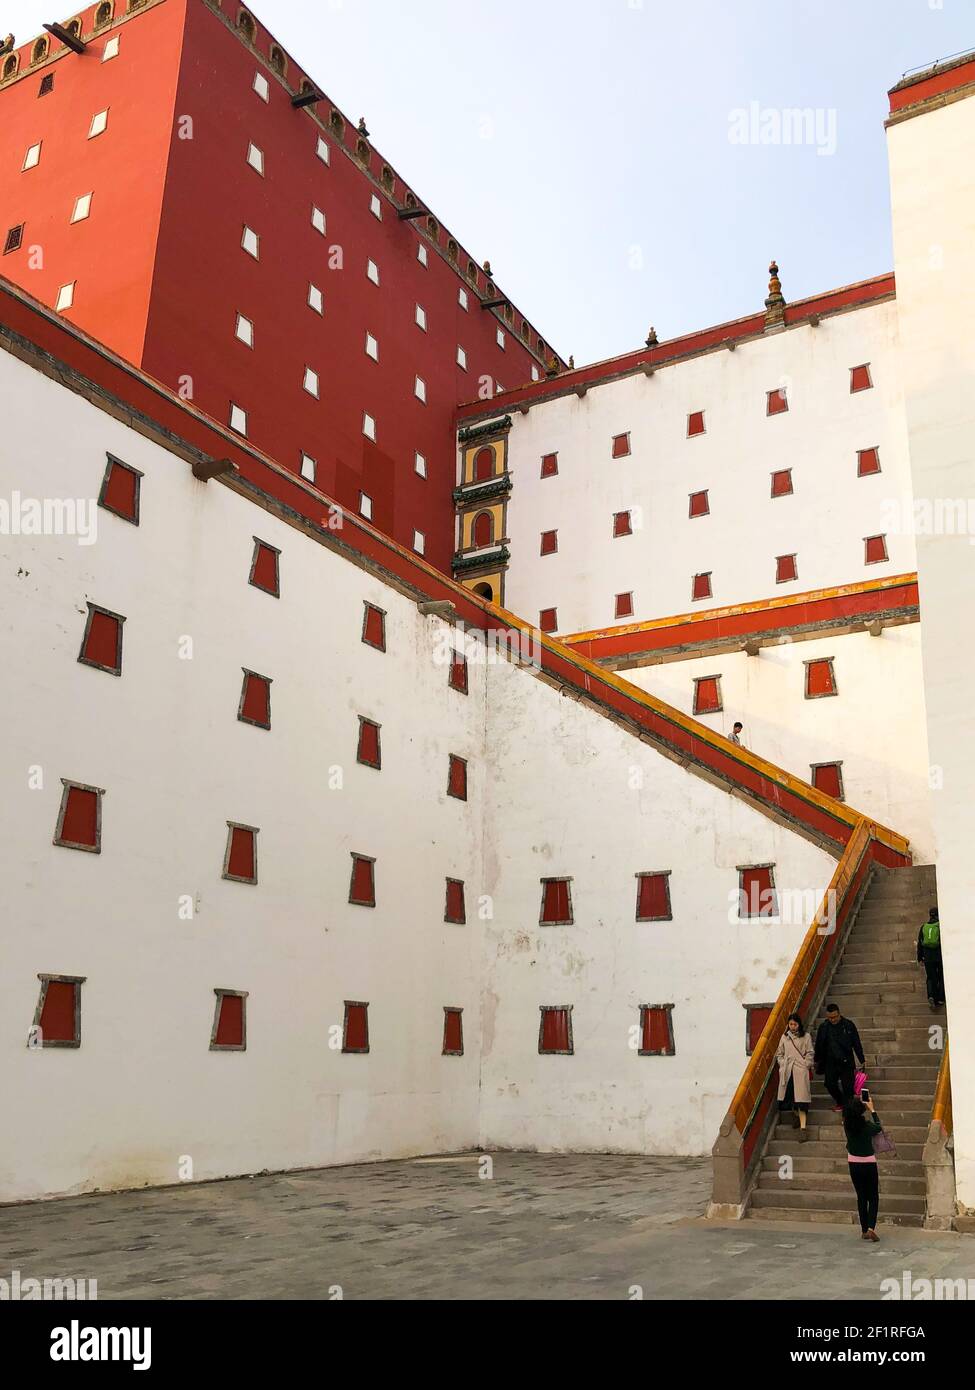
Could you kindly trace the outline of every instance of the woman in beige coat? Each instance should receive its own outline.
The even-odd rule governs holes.
[[[811,1095],[810,1080],[810,1071],[813,1065],[814,1051],[813,1042],[798,1014],[791,1014],[787,1022],[787,1028],[780,1041],[776,1055],[779,1068],[778,1099],[780,1114],[791,1109],[793,1125],[800,1129],[799,1142],[806,1142],[808,1136],[806,1128]]]

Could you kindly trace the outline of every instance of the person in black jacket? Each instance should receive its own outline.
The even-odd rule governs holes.
[[[925,965],[928,1000],[932,1012],[945,1003],[944,977],[940,933],[939,911],[936,906],[931,906],[927,922],[919,930],[917,944],[917,961]]]
[[[855,1063],[865,1070],[863,1048],[855,1023],[842,1016],[838,1004],[830,1002],[826,1008],[826,1020],[820,1025],[816,1038],[814,1056],[816,1071],[824,1076],[825,1085],[835,1103],[834,1111],[842,1111],[844,1104],[854,1098]]]

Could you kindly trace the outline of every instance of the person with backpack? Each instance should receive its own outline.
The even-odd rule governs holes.
[[[864,1089],[861,1093],[862,1099],[855,1097],[845,1102],[843,1109],[843,1121],[846,1140],[849,1172],[855,1192],[862,1239],[876,1242],[880,1240],[875,1229],[879,1210],[879,1170],[873,1141],[883,1130],[868,1091]]]
[[[920,927],[917,942],[917,961],[925,965],[928,1001],[930,1009],[934,1012],[945,1003],[945,993],[940,933],[939,910],[935,905],[930,908],[927,922]]]

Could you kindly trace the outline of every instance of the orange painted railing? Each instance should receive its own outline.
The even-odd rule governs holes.
[[[953,1116],[948,1042],[946,1042],[940,1067],[934,1103],[932,1111],[932,1124],[939,1125],[945,1136],[950,1136],[953,1131]]]
[[[714,1204],[740,1208],[746,1196],[749,1173],[777,1094],[776,1052],[790,1014],[796,1012],[807,1018],[837,959],[845,931],[881,846],[876,836],[877,826],[865,817],[860,817],[840,859],[823,900],[808,929],[794,963],[734,1095],[714,1149]]]

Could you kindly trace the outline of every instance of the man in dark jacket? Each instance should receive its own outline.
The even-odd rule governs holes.
[[[938,908],[934,906],[930,909],[927,922],[920,927],[917,943],[917,961],[925,965],[928,1000],[932,1012],[945,1003],[945,997],[939,916]]]
[[[834,1100],[836,1111],[841,1111],[844,1103],[854,1097],[855,1064],[864,1070],[864,1056],[862,1044],[855,1024],[842,1016],[838,1004],[828,1003],[826,1007],[826,1019],[820,1026],[815,1040],[814,1059],[817,1072],[824,1075],[825,1086]]]

